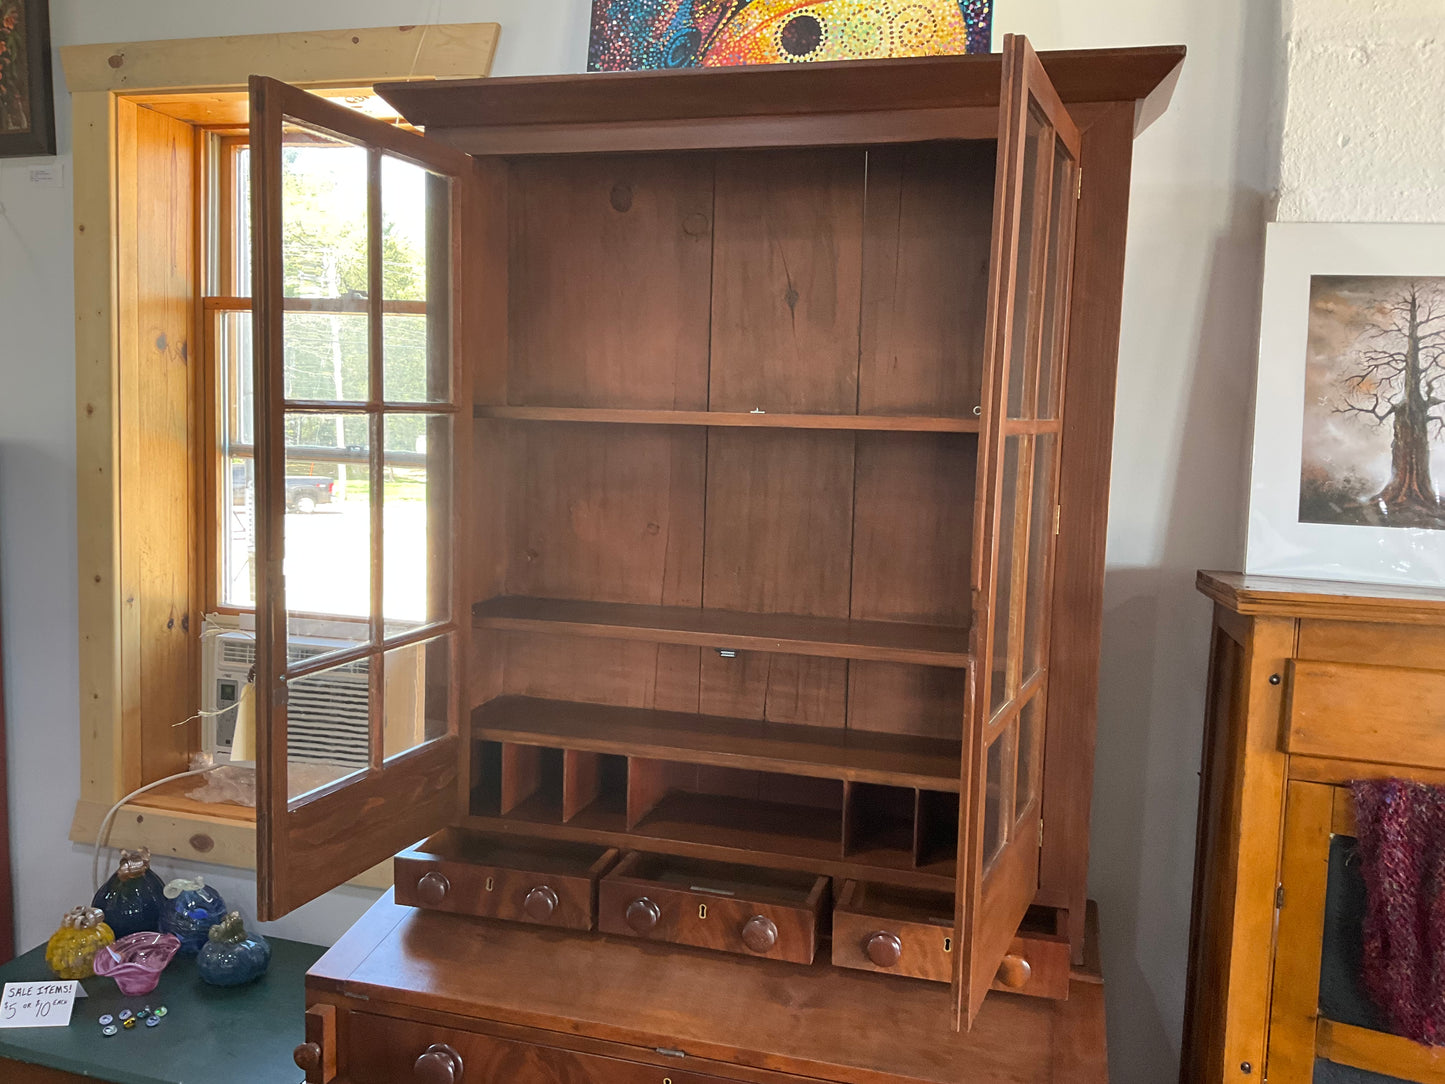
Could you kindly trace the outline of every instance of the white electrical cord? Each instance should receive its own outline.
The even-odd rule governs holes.
[[[97,836],[93,858],[92,871],[93,891],[98,891],[100,887],[99,872],[100,855],[105,843],[113,818],[120,808],[137,796],[171,782],[188,777],[208,773],[224,765],[216,764],[210,766],[186,771],[175,774],[138,788],[115,803],[103,819]]]

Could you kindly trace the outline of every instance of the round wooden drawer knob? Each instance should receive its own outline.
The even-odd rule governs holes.
[[[865,952],[868,958],[876,967],[887,968],[897,965],[901,958],[903,944],[896,934],[880,931],[872,934],[865,943]]]
[[[439,1043],[430,1045],[415,1063],[413,1077],[424,1084],[459,1084],[463,1079],[463,1064],[460,1055],[448,1045]]]
[[[1027,960],[1020,956],[1011,954],[1004,957],[997,972],[996,979],[1004,986],[1010,989],[1022,989],[1028,982],[1031,976],[1031,966]]]
[[[548,886],[544,885],[533,888],[525,897],[523,908],[526,915],[535,922],[544,922],[552,916],[557,907],[559,902],[557,894]]]
[[[762,915],[754,915],[743,925],[741,937],[746,947],[754,953],[765,954],[777,944],[778,932],[775,922]]]
[[[296,1065],[307,1074],[316,1073],[321,1067],[322,1053],[320,1045],[314,1042],[306,1042],[296,1047],[293,1053],[293,1059]]]
[[[423,905],[433,907],[439,906],[445,899],[450,889],[449,881],[444,875],[435,871],[424,874],[417,882],[417,895]]]
[[[645,897],[641,897],[633,901],[626,909],[625,918],[628,926],[634,931],[640,934],[645,934],[650,932],[655,928],[661,917],[660,909],[656,903]]]

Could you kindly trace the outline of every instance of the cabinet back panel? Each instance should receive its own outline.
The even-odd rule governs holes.
[[[717,159],[712,308],[710,407],[715,410],[854,414],[857,409],[858,344],[866,151],[859,149],[731,153]]]
[[[586,157],[513,161],[510,200],[510,333],[509,400],[514,405],[706,409],[709,300],[712,252],[713,161],[710,155]]]
[[[698,711],[699,647],[516,632],[500,633],[503,656],[503,693],[540,698],[686,712]]]
[[[702,714],[765,720],[778,723],[842,727],[846,722],[848,660],[743,651],[733,658],[722,658],[715,651],[703,650],[701,658],[699,709]]]
[[[967,671],[890,663],[856,660],[849,663],[848,723],[849,729],[960,740],[963,726]]]
[[[858,412],[883,415],[916,413],[970,418],[981,397],[996,145],[992,140],[873,148],[868,155]]]
[[[560,424],[544,426],[518,425],[511,436],[511,486],[507,589],[510,594],[641,604],[694,605],[700,604],[705,430],[681,428]]]
[[[953,436],[859,433],[857,437],[852,559],[851,618],[967,625],[971,619],[970,559],[977,442],[972,435]]]
[[[854,434],[810,431],[732,431],[710,430],[707,466],[707,517],[703,579],[704,604],[709,608],[828,617],[848,617],[854,469]]]

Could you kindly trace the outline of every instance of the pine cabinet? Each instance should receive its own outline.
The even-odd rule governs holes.
[[[311,1079],[394,1079],[392,1031],[420,1079],[595,1080],[955,1080],[972,1058],[979,1079],[1102,1079],[1102,1002],[1089,961],[1085,876],[1109,451],[1131,140],[1166,104],[1180,48],[1038,55],[1012,36],[999,56],[380,86],[379,90],[424,135],[386,126],[266,78],[251,83],[258,500],[258,695],[262,916],[275,917],[397,852],[397,889],[312,972],[318,1038],[298,1054]],[[369,584],[354,640],[321,657],[293,658],[286,645],[316,617],[287,593],[285,477],[316,427],[345,433],[370,481],[346,542]],[[366,224],[366,290],[324,299],[283,197],[297,156],[325,147],[351,172],[333,190]],[[364,672],[370,693],[365,765],[301,764],[287,753],[306,683]],[[319,311],[353,323],[369,369],[348,400],[295,399],[288,370],[288,324]],[[392,229],[426,236],[425,283],[396,287]],[[426,381],[402,386],[387,364],[391,342],[425,338]],[[413,1024],[369,1023],[345,995],[365,988],[374,1013],[390,1003]],[[395,584],[425,582],[404,601]]]

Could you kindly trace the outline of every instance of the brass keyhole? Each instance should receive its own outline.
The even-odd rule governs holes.
[[[488,892],[493,892],[495,885],[494,877],[487,877],[485,884],[485,890]]]
[[[952,937],[945,937],[944,942],[944,949],[945,953],[951,952],[952,942]]]
[[[705,920],[707,917],[707,905],[705,904],[700,904],[698,910],[699,918]]]

